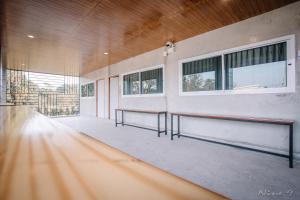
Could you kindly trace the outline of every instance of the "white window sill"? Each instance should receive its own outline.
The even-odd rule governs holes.
[[[135,95],[122,95],[122,98],[134,98],[149,97],[163,97],[166,95],[164,94],[139,94]]]
[[[258,89],[232,90],[223,90],[207,91],[189,92],[180,92],[179,96],[197,96],[214,95],[229,95],[248,94],[276,94],[291,93],[295,93],[295,90],[288,88],[270,88],[268,89]]]

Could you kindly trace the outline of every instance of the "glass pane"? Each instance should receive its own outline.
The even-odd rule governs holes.
[[[269,63],[249,66],[245,67],[231,68],[229,73],[233,77],[231,78],[232,82],[229,83],[230,88],[235,90],[240,89],[245,89],[268,88],[278,88],[287,86],[287,82],[286,77],[287,77],[286,70],[286,61],[280,61],[282,62]]]
[[[87,97],[87,85],[82,85],[81,88],[81,96],[83,97]]]
[[[261,47],[254,48],[228,54],[225,55],[225,61],[224,59],[226,74],[226,89],[237,90],[246,89],[269,88],[278,88],[287,86],[287,72],[286,49],[286,41],[281,43],[273,44]]]
[[[183,76],[183,92],[192,91],[204,91],[215,90],[215,72],[213,71],[209,72],[206,72],[194,74],[187,75]]]
[[[163,70],[164,69],[161,68],[157,69],[141,72],[142,90],[142,94],[150,94],[159,93],[163,93]]]
[[[150,79],[152,80],[148,80],[142,81],[142,93],[144,94],[157,93],[157,80],[155,79]]]
[[[89,85],[88,83],[88,96],[91,96],[89,97],[94,96],[94,83],[90,83]]]
[[[187,63],[183,63],[183,67],[182,88],[183,92],[203,91],[218,90],[222,89],[222,69],[221,56],[217,56],[217,57],[208,58],[200,60],[192,61]]]
[[[124,95],[128,95],[139,94],[140,93],[139,88],[139,83],[140,85],[139,78],[139,73],[134,73],[132,74],[124,75],[123,78],[123,93]]]

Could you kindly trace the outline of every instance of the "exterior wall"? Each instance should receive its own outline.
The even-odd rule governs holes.
[[[213,95],[189,96],[179,96],[178,87],[178,60],[253,43],[287,35],[294,34],[296,50],[300,50],[300,2],[295,3],[250,19],[190,38],[186,40],[176,43],[176,52],[167,57],[163,57],[163,47],[123,61],[100,70],[101,71],[107,70],[109,75],[115,75],[160,64],[165,64],[165,73],[166,95],[163,97],[122,97],[119,93],[119,107],[142,109],[152,109],[173,111],[194,112],[213,114],[236,115],[245,116],[279,118],[295,119],[294,149],[296,153],[296,157],[300,158],[300,138],[300,61],[296,60],[296,93],[249,94]],[[184,118],[182,125],[182,131],[187,133],[209,137],[219,140],[251,146],[255,146],[264,149],[271,149],[278,152],[287,152],[288,148],[288,128],[283,126],[223,121],[200,119],[192,119]],[[156,122],[154,117],[138,114],[128,114],[126,117],[127,121],[154,126]],[[94,80],[101,77],[94,72],[84,76]],[[89,107],[94,106],[89,103]]]
[[[85,116],[89,116],[96,117],[96,98],[94,97],[81,97],[80,95],[80,115]],[[83,84],[92,82],[93,80],[86,78],[81,77],[80,80],[80,85]],[[81,96],[81,93],[80,94]]]
[[[105,107],[108,108],[108,103],[107,103],[109,98],[108,97],[108,69],[107,67],[102,69],[96,70],[96,71],[85,76],[80,78],[80,84],[91,83],[89,82],[94,82],[96,83],[96,80],[101,79],[105,79],[105,94],[107,94],[106,96],[105,103],[106,103]],[[95,86],[95,97],[92,97],[80,98],[80,115],[85,116],[89,116],[96,117],[96,85]],[[108,109],[106,109],[105,112],[105,117],[108,118]]]

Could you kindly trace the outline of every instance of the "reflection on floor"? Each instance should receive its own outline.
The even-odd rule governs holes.
[[[149,163],[182,177],[207,188],[234,199],[252,200],[259,199],[300,199],[300,163],[295,162],[295,169],[289,169],[287,165],[287,160],[282,158],[264,154],[198,141],[184,138],[178,140],[170,141],[169,136],[157,137],[155,132],[139,129],[132,127],[121,127],[115,128],[113,122],[94,118],[80,117],[74,117],[70,118],[61,118],[56,120],[70,126],[102,141]]]
[[[85,135],[79,133],[70,128],[29,109],[31,108],[10,106],[8,107],[0,107],[0,199],[30,200],[43,199],[52,200],[61,199],[65,200],[74,199],[82,200],[93,199],[116,200],[151,199],[180,199],[184,200],[189,199],[208,199],[212,200],[225,198],[215,193],[145,163],[103,143]]]

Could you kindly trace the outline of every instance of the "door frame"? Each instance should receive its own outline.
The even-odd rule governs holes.
[[[105,78],[100,78],[102,79],[97,79],[96,82],[96,116],[98,119],[98,106],[99,108],[98,101],[98,82],[103,80],[104,81],[104,85],[105,83]],[[104,93],[105,95],[105,91],[104,89]],[[105,85],[104,86],[105,89]],[[105,97],[104,98],[105,100]]]
[[[115,75],[113,76],[109,76],[108,87],[108,118],[111,119],[111,114],[110,109],[111,111],[110,106],[111,99],[110,96],[111,92],[110,88],[111,82],[111,78],[116,78],[118,77],[119,79],[119,75]],[[118,81],[118,86],[117,90],[118,88],[118,94],[119,92],[119,83]],[[119,93],[118,95],[118,103],[119,101]]]

